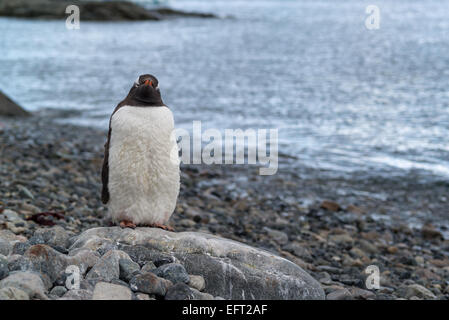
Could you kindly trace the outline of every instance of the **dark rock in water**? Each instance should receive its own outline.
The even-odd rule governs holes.
[[[127,21],[150,20],[160,20],[165,17],[178,16],[188,17],[211,18],[216,17],[212,14],[188,12],[180,11],[168,8],[150,10],[131,2],[125,1],[114,1],[108,2],[86,1],[74,0],[70,1],[62,0],[57,1],[53,0],[0,0],[0,16],[45,19],[62,19],[70,16],[65,11],[69,5],[75,5],[79,7],[80,11],[80,21]]]
[[[26,111],[21,107],[0,91],[0,116],[17,117],[23,117],[30,116],[30,113]],[[1,10],[3,2],[1,0],[0,2],[0,16],[1,14]]]
[[[80,11],[80,17],[81,21],[110,21],[133,20],[160,20],[161,18],[159,14],[151,12],[140,6],[130,2],[123,1],[105,2],[83,1],[76,0],[72,1],[36,0],[2,0],[0,3],[0,16],[18,17],[25,18],[52,19],[62,19],[70,16],[65,12],[68,5],[75,5],[79,7]]]
[[[151,12],[155,12],[163,16],[179,16],[188,17],[207,18],[216,18],[216,15],[209,13],[190,12],[186,12],[169,8],[158,8],[160,9],[155,9]]]
[[[159,267],[156,270],[152,271],[158,276],[169,280],[173,283],[188,283],[190,279],[188,273],[187,273],[185,268],[181,264],[173,263],[168,263],[170,264],[165,264]]]

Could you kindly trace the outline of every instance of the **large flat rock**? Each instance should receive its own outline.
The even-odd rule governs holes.
[[[203,233],[193,232],[187,232],[175,233],[153,228],[123,229],[119,227],[105,227],[90,229],[73,238],[70,250],[78,248],[87,248],[91,250],[97,250],[99,245],[108,242],[120,247],[132,247],[134,251],[148,251],[171,255],[180,261],[185,267],[189,274],[202,275],[206,283],[205,292],[228,299],[324,299],[325,295],[319,283],[297,265],[285,259],[263,250],[259,249],[234,241]]]

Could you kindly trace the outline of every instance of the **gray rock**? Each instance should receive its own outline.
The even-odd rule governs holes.
[[[108,282],[113,281],[111,280],[119,279],[120,275],[120,268],[119,263],[120,259],[126,259],[131,260],[129,256],[125,252],[118,250],[112,250],[104,254],[101,258],[92,268],[86,275],[86,279],[95,279],[102,280]]]
[[[120,248],[140,247],[165,254],[175,256],[186,269],[189,274],[200,274],[205,278],[206,286],[205,291],[215,296],[220,296],[227,299],[324,299],[325,295],[319,283],[297,265],[285,259],[268,252],[234,241],[225,239],[208,234],[193,232],[185,232],[175,233],[153,228],[124,229],[117,227],[89,229],[73,239],[73,244],[71,249],[85,247],[94,239],[103,239],[120,244]],[[141,291],[131,287],[135,291]]]
[[[5,287],[1,289],[0,290],[0,300],[29,300],[29,298],[28,294],[24,291],[18,288],[14,287]]]
[[[2,239],[9,242],[20,241],[24,242],[26,239],[25,237],[18,235],[15,234],[9,230],[0,230],[0,239]]]
[[[5,256],[0,256],[0,280],[1,280],[7,276],[9,274],[8,261]]]
[[[129,259],[120,259],[119,261],[120,275],[120,279],[129,282],[132,278],[133,277],[140,272],[140,266],[136,263]]]
[[[57,296],[57,297],[61,297],[68,291],[66,287],[62,286],[56,286],[50,291],[50,295]]]
[[[1,239],[0,240],[0,254],[6,256],[7,256],[11,253],[13,246],[9,243],[11,242]]]
[[[48,277],[49,283],[45,283],[47,287],[51,287],[54,282],[58,279],[65,270],[68,265],[67,261],[65,258],[65,256],[60,253],[52,248],[46,245],[39,244],[30,247],[25,253],[22,260],[21,270],[26,269],[38,272]]]
[[[67,248],[69,244],[69,241],[70,235],[65,229],[60,226],[54,226],[51,228],[41,228],[35,231],[34,236],[34,237],[38,237],[43,239],[44,243],[50,246],[59,246],[63,248]]]
[[[101,256],[102,256],[107,252],[112,250],[116,250],[118,248],[117,244],[108,239],[104,239],[97,237],[93,237],[84,242],[82,248],[85,249],[89,249],[93,251],[95,251]],[[72,244],[69,250],[69,255],[73,255],[76,251],[80,249],[80,248],[79,244],[75,245]],[[70,241],[76,240],[78,238],[76,237],[70,239]]]
[[[92,298],[92,292],[87,290],[81,289],[72,289],[74,290],[70,290],[59,299],[57,300],[91,300]]]
[[[25,271],[25,272],[20,271],[12,273],[7,277],[0,281],[0,288],[14,287],[19,289],[27,293],[30,298],[48,299],[45,294],[46,289],[43,281],[39,274],[32,272]]]
[[[19,214],[14,211],[9,209],[5,209],[2,213],[2,216],[8,221],[12,222],[20,220],[24,220],[19,216]]]
[[[132,290],[136,292],[136,291],[149,294],[155,294],[161,296],[165,296],[169,287],[173,286],[172,285],[171,281],[158,277],[152,273],[142,273],[144,274],[139,274],[132,278],[130,282],[130,286]]]
[[[402,292],[401,293],[400,295],[405,297],[405,298],[409,299],[415,296],[422,299],[436,299],[437,297],[429,290],[421,285],[417,284],[411,284],[411,285],[400,287],[398,291]]]
[[[125,286],[119,285],[104,282],[100,282],[96,284],[94,291],[92,299],[95,300],[131,300],[132,296],[131,290]]]
[[[178,262],[175,257],[170,254],[164,253],[144,246],[136,245],[128,245],[120,244],[119,249],[127,253],[135,263],[136,261],[141,267],[151,262],[157,267],[158,267],[164,264]]]
[[[159,267],[153,271],[157,276],[170,280],[173,284],[180,282],[184,283],[188,283],[189,281],[189,276],[186,270],[183,265],[175,263],[168,263],[170,264],[165,264]]]
[[[13,247],[12,252],[14,254],[18,254],[23,255],[30,246],[31,248],[31,244],[28,242],[16,242]]]
[[[137,300],[155,300],[155,298],[150,297],[150,295],[143,293],[136,293],[136,296]]]
[[[66,262],[67,260],[67,265],[74,265],[79,267],[81,275],[84,275],[88,269],[93,267],[100,259],[100,255],[96,252],[90,250],[84,249],[77,251],[74,255],[70,256],[65,256]]]
[[[189,275],[190,281],[189,279],[188,285],[191,287],[196,289],[200,291],[204,290],[205,286],[205,281],[203,277],[198,275]]]
[[[152,272],[157,268],[153,262],[150,261],[146,263],[141,269],[142,273],[151,272]]]
[[[267,232],[268,236],[274,240],[276,242],[281,245],[283,245],[288,243],[288,235],[285,233],[284,232],[268,228],[269,227],[263,227],[264,231]]]
[[[165,296],[165,300],[195,300],[195,294],[192,288],[183,283],[176,283],[178,284],[173,285],[167,292]]]
[[[18,256],[18,258],[9,262],[9,270],[19,270],[24,271],[28,270],[38,272],[41,274],[47,288],[52,287],[55,282],[59,281],[60,286],[64,283],[66,270],[70,266],[77,266],[81,276],[84,275],[88,268],[92,267],[100,260],[99,256],[90,250],[80,250],[73,256],[65,255],[46,245],[39,244],[30,247],[23,256]]]
[[[32,264],[30,260],[29,259],[18,254],[14,254],[7,257],[8,263],[8,267],[10,271],[23,271],[32,270]]]

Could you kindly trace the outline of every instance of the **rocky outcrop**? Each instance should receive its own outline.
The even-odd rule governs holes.
[[[0,91],[0,116],[16,117],[20,117],[29,116],[30,114],[25,110]]]
[[[241,243],[207,234],[195,232],[188,232],[174,233],[152,228],[122,229],[118,227],[96,228],[88,230],[74,238],[70,250],[79,249],[85,249],[96,250],[107,243],[127,253],[138,262],[143,263],[146,258],[155,257],[159,254],[173,257],[174,261],[179,261],[185,268],[188,274],[201,275],[205,280],[205,286],[204,291],[214,296],[218,296],[228,299],[320,299],[324,298],[324,294],[319,284],[301,268],[292,262],[270,253]],[[157,275],[163,274],[167,267],[163,270],[155,271]],[[179,282],[189,282],[189,278]]]
[[[144,20],[160,20],[169,16],[183,16],[200,17],[209,18],[215,16],[211,14],[184,12],[168,8],[149,10],[131,2],[123,1],[101,2],[91,1],[69,0],[0,0],[0,16],[42,19],[62,19],[67,17],[66,11],[66,7],[70,5],[75,5],[79,7],[81,21],[111,21]]]
[[[119,227],[105,227],[89,229],[65,242],[69,233],[57,226],[52,228],[38,229],[32,238],[27,240],[8,231],[0,232],[0,239],[11,247],[0,256],[0,299],[12,300],[16,299],[109,300],[116,299],[133,300],[163,299],[167,300],[272,299],[324,299],[324,293],[319,283],[297,265],[271,253],[234,241],[203,233],[193,232],[185,232],[175,233],[153,228],[123,229]]]

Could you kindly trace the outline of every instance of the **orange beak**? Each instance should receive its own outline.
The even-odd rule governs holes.
[[[153,86],[151,85],[153,85],[152,81],[148,80],[145,80],[144,84],[147,85]]]

